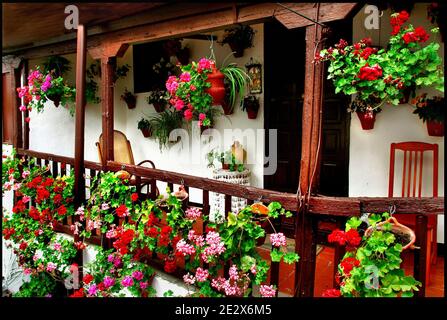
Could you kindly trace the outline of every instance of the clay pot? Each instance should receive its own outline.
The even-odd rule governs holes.
[[[391,233],[395,234],[395,235],[402,245],[403,246],[402,250],[405,250],[409,248],[414,248],[413,244],[415,243],[416,237],[414,231],[408,227],[399,223],[396,218],[390,217],[389,219],[383,222],[378,223],[375,227],[370,227],[366,230],[364,235],[367,237],[376,229],[378,230],[382,230],[382,226],[386,223],[392,223]]]
[[[247,109],[247,114],[249,119],[256,119],[257,117],[258,111],[257,109],[253,109],[249,108],[251,109]]]
[[[427,129],[429,136],[435,136],[440,137],[444,136],[444,122],[440,122],[435,120],[431,120],[426,122],[427,126]]]
[[[376,113],[372,112],[364,112],[356,111],[357,115],[361,123],[362,129],[365,130],[370,130],[374,128],[374,124],[376,117]]]
[[[233,114],[234,110],[234,108],[230,106],[226,100],[224,100],[222,106],[223,110],[225,115],[229,115]]]
[[[127,180],[131,177],[130,173],[124,170],[121,170],[115,173],[116,177],[120,178],[122,180]]]
[[[223,105],[226,93],[226,92],[224,84],[224,74],[221,72],[216,68],[214,63],[211,64],[212,70],[212,72],[208,74],[208,77],[206,81],[207,82],[211,84],[211,87],[206,89],[205,92],[211,95],[211,96],[213,100],[212,104],[215,105]]]
[[[153,104],[154,108],[158,114],[159,113],[160,113],[164,111],[165,109],[166,104],[162,102],[154,102]]]
[[[136,99],[130,99],[129,101],[129,99],[125,101],[127,105],[128,108],[130,109],[134,109],[136,106]]]
[[[244,48],[242,47],[237,43],[229,43],[229,45],[233,53],[233,56],[236,58],[242,57],[244,52]]]
[[[144,137],[149,138],[147,137],[151,137],[152,133],[151,129],[149,128],[144,128],[146,129],[141,129],[141,131]]]

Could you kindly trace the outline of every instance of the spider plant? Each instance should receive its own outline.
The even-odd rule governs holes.
[[[169,143],[169,136],[172,130],[182,127],[182,117],[181,113],[180,113],[175,110],[167,109],[153,117],[149,119],[152,130],[152,135],[158,140],[160,149],[161,151],[163,147],[167,147]]]
[[[236,63],[231,63],[223,67],[219,70],[225,75],[225,81],[228,87],[228,100],[231,111],[235,104],[237,99],[237,95],[244,96],[245,92],[245,88],[250,79],[249,75],[241,68],[236,65]]]

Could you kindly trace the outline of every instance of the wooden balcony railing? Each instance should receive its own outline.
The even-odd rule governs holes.
[[[105,166],[91,161],[85,161],[86,183],[102,170],[113,171],[125,170],[140,179],[147,178],[152,179],[145,195],[149,198],[155,198],[155,187],[158,182],[164,182],[173,190],[174,184],[184,185],[188,192],[191,187],[202,191],[202,203],[192,203],[187,199],[186,206],[191,205],[201,207],[204,215],[210,215],[209,193],[214,192],[225,195],[225,212],[231,212],[231,197],[246,198],[248,203],[259,202],[268,203],[277,201],[294,214],[292,221],[281,221],[278,228],[289,237],[295,239],[295,251],[300,255],[301,259],[295,266],[295,296],[313,296],[315,277],[318,222],[330,218],[341,228],[349,217],[358,216],[365,212],[382,212],[389,211],[392,206],[396,213],[419,214],[416,228],[417,244],[421,249],[415,250],[414,277],[423,283],[423,288],[418,292],[419,296],[425,296],[426,274],[425,265],[427,233],[427,214],[444,214],[444,198],[374,198],[358,197],[348,198],[338,197],[312,196],[307,201],[298,198],[296,194],[285,193],[253,187],[237,185],[205,178],[178,173],[109,161]],[[51,171],[54,176],[68,172],[68,165],[74,165],[74,159],[35,151],[19,149],[17,154],[28,158],[36,158],[39,165],[50,165]],[[271,262],[270,284],[279,285],[280,271],[279,263]],[[344,253],[342,248],[336,247],[333,264],[335,273],[338,264]],[[60,231],[71,234],[70,225],[72,221],[67,221],[60,227]],[[101,244],[101,238],[97,234],[91,242],[95,244]],[[160,267],[160,260],[155,258],[150,263]],[[61,169],[61,165],[65,164],[65,169]],[[204,230],[203,224],[199,229]]]

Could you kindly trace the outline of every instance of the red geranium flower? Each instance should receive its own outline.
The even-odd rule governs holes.
[[[79,298],[84,297],[84,288],[80,288],[80,289],[76,291],[68,297],[76,298]]]
[[[118,217],[122,218],[128,216],[129,214],[129,210],[126,206],[126,205],[123,204],[121,205],[116,209],[116,214],[117,212]]]
[[[172,227],[168,226],[163,226],[161,230],[161,233],[164,234],[168,234],[172,231]]]
[[[353,229],[350,229],[349,231],[345,233],[345,235],[346,241],[349,246],[358,247],[356,246],[360,245],[362,239],[361,238],[357,230]]]
[[[371,67],[367,64],[361,68],[360,69],[358,76],[361,80],[366,80],[370,81],[375,80],[382,76],[382,68],[377,64]]]
[[[134,202],[138,200],[138,193],[132,193],[131,198],[132,201]]]
[[[323,291],[322,297],[326,297],[331,298],[340,297],[341,295],[341,294],[340,290],[336,289],[327,289],[324,293]]]
[[[165,261],[164,267],[164,271],[168,273],[174,273],[177,267],[175,258],[167,258]]]
[[[26,208],[26,207],[22,200],[19,200],[13,208],[13,210],[12,208],[13,213],[19,213],[23,212]]]
[[[157,228],[153,227],[151,227],[147,230],[145,230],[145,235],[146,235],[152,238],[156,238],[158,234],[158,232]]]
[[[61,205],[57,210],[58,215],[65,215],[67,211],[66,207],[63,205]]]
[[[62,196],[61,194],[57,194],[53,197],[53,201],[55,204],[59,204],[62,200]]]
[[[27,242],[21,242],[21,243],[19,247],[20,250],[25,250],[27,247],[28,246]]]
[[[340,245],[345,245],[346,241],[345,232],[341,230],[337,229],[333,231],[332,232],[328,237],[328,242],[331,243],[337,243]]]
[[[354,267],[358,267],[360,265],[360,261],[352,257],[347,257],[340,263],[342,270],[343,268],[344,274],[349,277],[352,270]]]
[[[90,274],[86,274],[83,278],[83,282],[86,284],[88,284],[95,278]]]

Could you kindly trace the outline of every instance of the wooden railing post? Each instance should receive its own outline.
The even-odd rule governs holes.
[[[102,99],[102,125],[103,147],[103,157],[105,157],[105,163],[109,160],[114,160],[114,87],[113,78],[116,65],[116,59],[113,57],[103,57],[101,60],[101,77]]]
[[[414,250],[414,275],[415,279],[421,282],[422,286],[416,294],[419,297],[425,297],[425,293],[427,282],[427,268],[426,264],[427,258],[427,239],[428,217],[425,215],[417,215],[416,220],[416,245],[419,249]],[[431,261],[427,262],[431,264]]]

